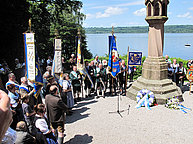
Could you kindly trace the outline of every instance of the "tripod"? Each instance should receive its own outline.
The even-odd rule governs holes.
[[[129,109],[124,110],[120,110],[120,101],[121,95],[119,91],[118,97],[116,98],[118,98],[117,101],[117,111],[113,112],[109,112],[109,114],[118,113],[121,117],[122,119],[123,117],[121,114],[121,113],[128,110],[128,114],[129,114],[130,104],[128,108]]]

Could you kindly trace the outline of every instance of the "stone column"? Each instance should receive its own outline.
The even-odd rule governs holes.
[[[153,92],[155,96],[157,103],[161,104],[165,104],[167,98],[175,96],[177,96],[181,102],[183,100],[182,95],[182,93],[179,87],[177,87],[175,83],[168,79],[168,75],[167,64],[163,56],[164,34],[164,24],[168,19],[168,17],[166,16],[161,15],[163,10],[159,10],[164,7],[165,7],[165,12],[163,12],[167,15],[167,4],[170,2],[167,0],[162,0],[161,2],[156,0],[145,0],[146,6],[151,5],[151,8],[150,6],[152,12],[157,11],[159,11],[159,16],[155,13],[151,15],[147,15],[146,19],[144,19],[148,22],[149,26],[148,48],[148,56],[143,64],[142,72],[142,76],[137,79],[128,90],[126,95],[132,99],[136,100],[136,96],[138,92],[142,89],[147,89]]]
[[[167,69],[167,65],[163,57],[163,53],[164,37],[164,24],[167,20],[169,18],[165,17],[156,17],[156,19],[153,17],[147,17],[146,20],[149,24],[149,28],[148,47],[148,56],[143,65],[142,77],[143,77],[150,80],[162,80],[167,78],[168,73]]]

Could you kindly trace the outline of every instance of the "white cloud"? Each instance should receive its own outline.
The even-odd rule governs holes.
[[[109,7],[105,9],[104,12],[98,12],[94,14],[88,13],[86,15],[86,19],[99,18],[104,18],[109,17],[115,15],[119,15],[123,13],[126,9],[126,8],[113,7]]]
[[[141,1],[131,2],[122,4],[118,4],[117,6],[121,7],[124,6],[122,7],[131,6],[140,5],[144,5],[144,0],[139,0]]]
[[[87,14],[86,15],[86,19],[89,19],[94,18],[94,15],[89,13]]]
[[[142,8],[132,13],[135,15],[138,16],[145,16],[146,14],[146,8]]]
[[[132,2],[119,4],[113,5],[103,6],[105,5],[101,6],[96,6],[89,8],[92,9],[104,9],[110,7],[124,7],[131,6],[140,5],[144,5],[144,0],[140,0],[138,1]]]
[[[192,7],[190,8],[189,9],[189,10],[193,10],[193,7]]]
[[[107,7],[109,8],[105,9],[104,13],[101,12],[97,12],[96,14],[96,18],[102,18],[109,17],[113,15],[118,15],[122,14],[125,9],[117,7]]]
[[[181,15],[177,15],[177,17],[182,18],[188,18],[189,19],[193,17],[191,16],[190,12],[188,12],[186,13]]]

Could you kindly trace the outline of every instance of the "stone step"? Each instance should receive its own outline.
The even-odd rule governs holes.
[[[172,81],[168,79],[159,81],[149,81],[147,82],[145,78],[139,77],[137,81],[133,82],[132,86],[127,90],[127,96],[132,99],[135,100],[136,100],[136,96],[139,90],[140,91],[142,89],[147,89],[153,92],[156,98],[158,104],[165,104],[167,98],[175,96],[178,96],[180,101],[183,101],[182,94],[180,88],[175,85]]]
[[[165,104],[167,98],[171,97],[176,96],[178,97],[180,101],[183,101],[183,97],[182,96],[178,91],[176,91],[169,93],[169,95],[167,94],[155,94],[154,92],[155,99],[156,97],[156,102],[159,104]],[[138,90],[137,90],[132,87],[127,91],[127,97],[129,97],[131,99],[136,101],[136,96],[138,92]]]
[[[158,81],[156,80],[157,81],[153,80],[149,80],[142,78],[144,77],[140,77],[137,79],[137,83],[138,82],[144,85],[148,85],[154,87],[162,87],[174,84],[174,85],[176,84],[171,81],[173,80],[166,79]]]
[[[139,83],[135,82],[137,83],[133,83],[132,87],[137,90],[139,91],[139,90],[143,89],[147,89],[155,93],[156,94],[166,94],[171,92],[178,91],[177,88],[173,85],[169,85],[162,87],[155,87],[157,86],[152,87],[151,85],[146,85],[148,84],[144,85],[142,84],[138,82]]]

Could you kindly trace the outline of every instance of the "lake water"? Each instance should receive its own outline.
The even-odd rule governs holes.
[[[167,33],[165,34],[164,43],[164,55],[168,55],[171,57],[180,57],[180,58],[188,60],[189,59],[193,59],[193,33]],[[142,51],[144,56],[148,56],[148,34],[146,33],[138,34],[128,33],[124,34],[116,33],[115,35],[117,38],[117,45],[118,51],[120,55],[126,55],[127,53],[128,46],[130,47],[130,51]],[[87,38],[87,42],[88,48],[93,54],[93,56],[97,55],[102,56],[106,56],[104,55],[108,53],[108,36],[111,34],[86,34]],[[185,47],[185,44],[191,44],[191,46],[189,47]]]

